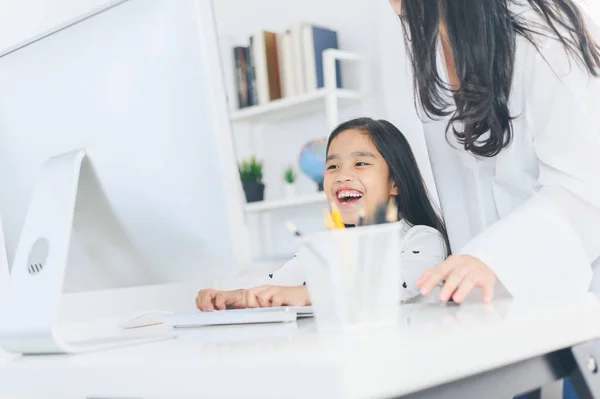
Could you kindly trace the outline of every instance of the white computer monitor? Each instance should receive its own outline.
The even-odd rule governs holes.
[[[96,175],[101,191],[96,199],[106,202],[102,212],[87,211],[83,218],[87,228],[73,232],[64,289],[69,292],[194,280],[232,269],[249,261],[242,190],[238,178],[211,4],[211,0],[130,0],[118,4],[0,56],[0,208],[9,264],[12,264],[32,192],[43,163],[53,156],[80,149],[87,151],[87,162],[94,173],[84,172],[80,178],[86,181]]]

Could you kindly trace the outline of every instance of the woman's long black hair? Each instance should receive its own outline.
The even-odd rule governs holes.
[[[587,28],[582,12],[573,0],[403,0],[401,14],[405,40],[412,64],[415,92],[426,115],[433,118],[447,116],[453,112],[448,126],[467,151],[480,156],[493,157],[511,142],[513,133],[511,122],[514,116],[510,114],[508,104],[514,70],[516,36],[521,35],[537,47],[536,35],[550,36],[559,39],[566,51],[595,77],[600,76],[600,49]],[[444,83],[437,71],[437,53],[440,23],[445,25],[461,87],[454,91]],[[513,7],[528,6],[540,17],[541,24],[532,24],[522,20],[512,11]],[[449,111],[448,96],[443,96],[450,91],[454,96],[457,110]],[[463,127],[459,131],[453,127],[454,122],[462,122]]]
[[[404,135],[390,122],[383,120],[374,120],[370,118],[359,118],[342,123],[330,134],[327,145],[327,154],[332,141],[342,132],[353,129],[362,131],[369,135],[373,143],[388,165],[390,177],[395,183],[398,190],[396,201],[399,212],[399,216],[404,218],[410,225],[424,225],[437,229],[443,236],[447,252],[450,248],[445,225],[442,219],[436,211],[431,201],[414,155],[410,146]]]

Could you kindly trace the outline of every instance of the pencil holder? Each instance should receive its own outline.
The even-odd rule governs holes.
[[[395,324],[398,318],[400,293],[399,270],[401,266],[401,244],[400,239],[401,225],[397,223],[385,224],[328,231],[314,234],[301,239],[302,246],[299,257],[307,273],[307,283],[318,330],[345,330],[360,327],[372,327]]]

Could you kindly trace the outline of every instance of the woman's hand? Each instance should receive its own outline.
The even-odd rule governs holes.
[[[222,291],[209,289],[199,291],[196,300],[196,307],[202,311],[266,307],[291,306],[306,306],[310,305],[310,300],[306,286],[291,287],[275,286],[266,285],[246,290]]]
[[[434,268],[427,270],[416,284],[421,290],[421,294],[428,295],[440,282],[445,281],[440,294],[440,300],[445,302],[452,298],[454,302],[459,303],[463,301],[475,287],[482,289],[485,303],[489,303],[493,297],[494,286],[497,279],[493,271],[477,258],[467,255],[449,256],[446,260]]]

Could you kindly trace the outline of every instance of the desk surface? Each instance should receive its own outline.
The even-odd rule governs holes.
[[[395,328],[338,334],[317,334],[312,319],[284,324],[215,327],[175,330],[178,338],[155,343],[72,356],[18,357],[0,354],[0,396],[75,397],[171,397],[184,396],[205,397],[386,397],[412,392],[562,348],[600,336],[600,304],[594,295],[577,300],[540,303],[499,300],[490,305],[476,303],[459,305],[425,304],[404,306],[399,309],[399,326]],[[116,328],[113,320],[103,320],[103,328]],[[151,327],[147,332],[155,332],[165,327]]]

